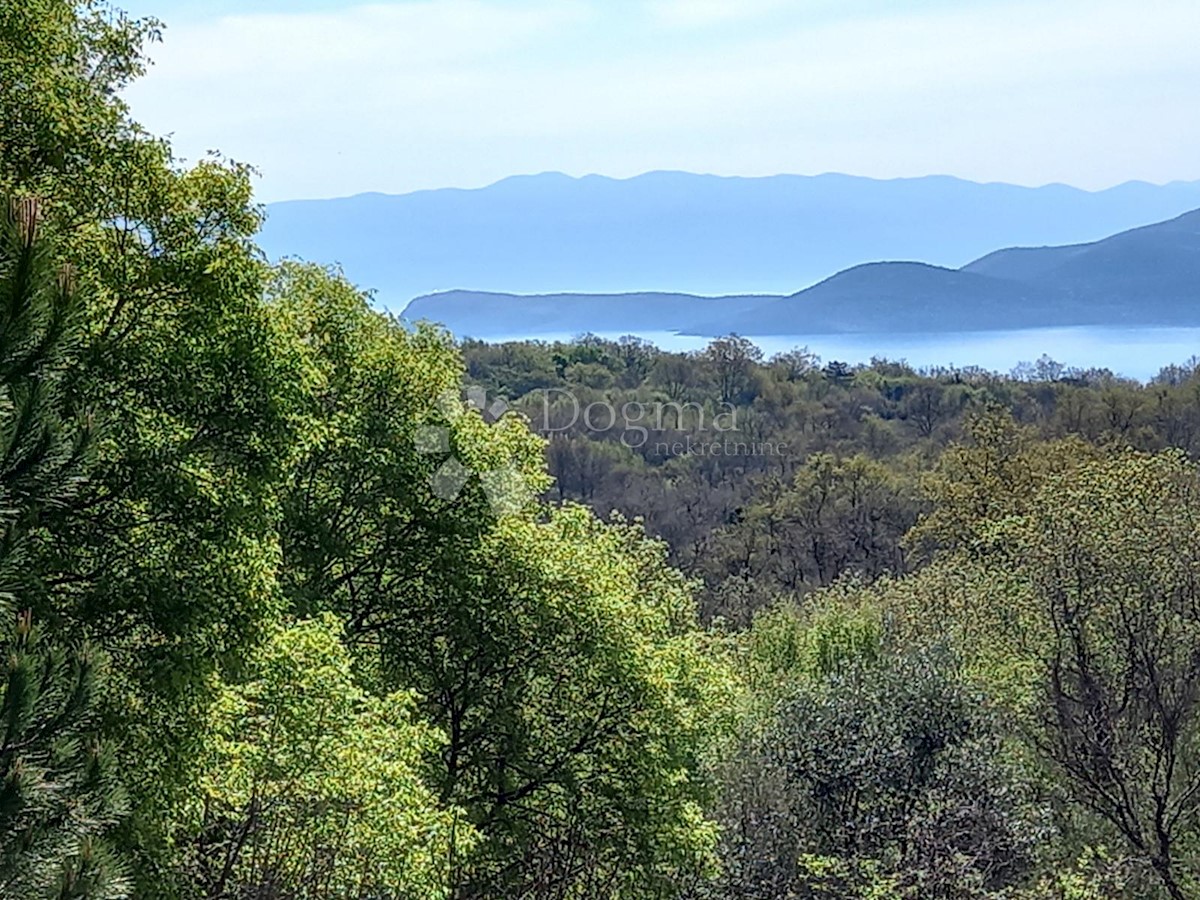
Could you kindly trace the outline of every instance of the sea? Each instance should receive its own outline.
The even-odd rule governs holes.
[[[1200,328],[1125,328],[1081,326],[1000,331],[924,333],[883,333],[745,336],[763,351],[765,358],[803,347],[826,363],[837,360],[851,365],[870,362],[874,357],[906,362],[917,369],[978,367],[1006,375],[1045,356],[1069,369],[1107,369],[1117,376],[1143,381],[1152,380],[1165,366],[1185,364],[1200,354]],[[712,339],[664,331],[647,331],[636,335],[667,351],[702,350]],[[497,335],[482,338],[493,343],[508,341],[569,341],[580,335],[554,333]],[[597,333],[601,338],[616,339],[624,333]]]

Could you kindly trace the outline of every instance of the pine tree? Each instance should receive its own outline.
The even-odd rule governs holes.
[[[70,270],[55,269],[51,248],[38,235],[38,205],[32,200],[12,203],[0,231],[0,620],[11,623],[0,629],[0,897],[108,900],[128,896],[121,866],[106,847],[103,835],[120,817],[124,802],[114,780],[110,753],[98,742],[95,709],[97,677],[102,662],[94,652],[35,626],[32,613],[21,609],[39,574],[30,570],[26,549],[50,514],[67,512],[85,479],[91,427],[69,411],[62,380],[74,355],[80,332],[79,304]]]
[[[38,237],[38,204],[33,200],[12,202],[0,236],[0,536],[0,589],[11,602],[13,592],[20,590],[23,542],[46,511],[66,507],[82,485],[91,429],[66,411],[62,388],[63,375],[75,353],[82,329],[82,312],[70,268],[55,269],[50,245]]]

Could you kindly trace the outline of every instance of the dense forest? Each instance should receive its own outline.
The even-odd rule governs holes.
[[[546,500],[584,502],[603,518],[615,511],[642,519],[650,533],[668,544],[671,564],[699,581],[702,615],[744,628],[763,607],[831,585],[850,572],[867,579],[905,574],[928,562],[935,545],[912,529],[937,511],[935,480],[947,478],[948,453],[999,429],[1023,445],[1056,445],[1071,437],[1090,448],[1154,453],[1174,449],[1200,456],[1200,358],[1164,367],[1149,385],[1118,377],[1108,370],[1074,370],[1047,357],[1021,364],[1007,375],[976,369],[915,370],[904,362],[876,358],[868,366],[821,360],[802,347],[766,360],[752,341],[735,335],[712,341],[703,352],[667,353],[631,335],[614,342],[586,334],[570,343],[519,342],[496,344],[468,341],[462,346],[471,396],[487,418],[510,407],[547,441],[547,460],[554,483]]]
[[[462,346],[434,325],[405,328],[338,272],[296,261],[270,264],[254,243],[260,220],[247,167],[215,156],[187,166],[131,119],[120,91],[142,72],[160,25],[70,0],[0,0],[0,641],[0,898],[707,900],[810,898],[1189,898],[1200,888],[1200,371],[1171,367],[1149,386],[1042,361],[1006,378],[979,371],[916,372],[901,363],[823,364],[802,350],[769,360],[737,336],[690,355],[661,352],[636,340]]]

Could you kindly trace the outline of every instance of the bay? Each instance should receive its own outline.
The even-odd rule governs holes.
[[[1125,378],[1149,381],[1166,365],[1184,363],[1200,352],[1200,328],[1125,328],[1082,326],[1074,327],[997,331],[883,334],[879,333],[748,336],[768,357],[804,346],[826,362],[837,360],[851,364],[868,363],[873,357],[905,362],[917,368],[942,367],[977,367],[1006,374],[1023,362],[1034,362],[1044,355],[1069,368],[1105,368]],[[712,339],[664,331],[650,331],[636,335],[667,351],[702,350]],[[487,336],[487,342],[535,340],[551,342],[572,340],[580,335],[554,333]],[[624,335],[619,333],[597,333],[601,337],[614,340]]]

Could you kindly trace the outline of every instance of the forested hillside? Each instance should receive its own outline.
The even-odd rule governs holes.
[[[745,898],[1187,898],[1200,881],[1200,598],[1198,594],[1200,375],[1185,366],[1144,387],[1043,362],[1018,381],[975,372],[916,373],[895,362],[857,369],[796,353],[768,361],[734,337],[692,357],[660,353],[636,341],[463,347],[434,327],[410,330],[378,311],[341,273],[298,261],[271,266],[254,243],[260,221],[247,168],[216,157],[188,167],[130,120],[119,91],[142,71],[159,24],[64,0],[0,0],[0,658],[0,898],[19,898],[698,900]]]
[[[544,436],[553,483],[548,502],[585,502],[599,515],[633,517],[670,547],[669,561],[693,579],[699,616],[724,652],[739,691],[732,735],[715,760],[720,871],[711,897],[1192,897],[1200,890],[1194,839],[1200,781],[1197,735],[1200,615],[1196,611],[1200,359],[1165,367],[1149,385],[1121,379],[1104,370],[1070,370],[1046,357],[1004,375],[977,369],[916,371],[902,362],[824,363],[802,349],[768,359],[746,338],[723,337],[697,353],[665,353],[633,337],[614,342],[586,336],[571,343],[467,343],[463,348],[473,397],[486,416],[511,408]]]

